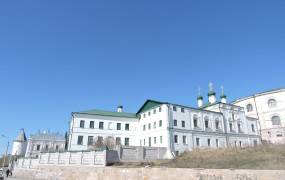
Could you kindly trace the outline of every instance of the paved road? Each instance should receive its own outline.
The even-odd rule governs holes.
[[[6,178],[3,180],[32,180],[30,179],[18,178],[12,177],[8,177],[10,178]]]

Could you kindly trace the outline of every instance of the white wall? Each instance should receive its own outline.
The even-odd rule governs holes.
[[[28,142],[13,141],[12,155],[24,156],[26,151],[27,143]]]
[[[285,143],[285,89],[280,89],[282,90],[271,91],[264,93],[262,93],[235,101],[234,104],[241,106],[245,108],[245,112],[247,116],[252,117],[258,118],[259,116],[260,128],[262,132],[262,139],[274,143]],[[281,121],[281,126],[277,126],[273,125],[271,120],[272,116],[276,116],[276,115],[280,117]],[[276,107],[269,107],[268,104],[268,100],[271,99],[275,99],[277,103]],[[253,107],[253,111],[249,112],[247,111],[246,106],[250,103]],[[277,135],[279,130],[280,132],[281,136]]]
[[[115,138],[120,136],[121,142],[123,145],[125,138],[129,138],[129,146],[138,146],[139,142],[137,141],[136,136],[138,129],[138,119],[134,118],[115,117],[107,116],[92,115],[82,114],[74,114],[71,120],[69,141],[69,145],[68,149],[73,151],[74,150],[88,150],[88,136],[94,136],[94,143],[99,135],[104,138],[110,136]],[[81,145],[77,144],[78,136],[83,136],[83,144]],[[80,120],[84,120],[85,124],[85,128],[80,128]],[[99,129],[99,122],[104,122],[104,129]],[[89,128],[90,121],[94,121],[94,128]],[[121,130],[117,130],[117,123],[121,123]],[[129,131],[125,130],[125,124],[129,124]]]

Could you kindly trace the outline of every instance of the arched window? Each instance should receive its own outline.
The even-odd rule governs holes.
[[[271,118],[272,124],[273,125],[281,125],[281,121],[279,116],[274,116]]]
[[[268,102],[268,106],[269,108],[276,107],[277,102],[276,101],[275,99],[269,99]]]
[[[194,128],[197,128],[198,126],[198,116],[195,114],[193,117],[193,122]]]
[[[205,122],[205,128],[209,128],[209,120],[208,116],[205,116],[204,120]]]
[[[253,111],[253,107],[252,104],[249,104],[245,107],[247,108],[247,112],[249,112]]]
[[[215,121],[215,126],[216,130],[220,129],[220,123],[218,118],[216,118]]]

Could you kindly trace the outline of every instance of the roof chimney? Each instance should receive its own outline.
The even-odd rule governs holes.
[[[117,112],[123,112],[123,106],[121,105],[120,104],[117,108]]]

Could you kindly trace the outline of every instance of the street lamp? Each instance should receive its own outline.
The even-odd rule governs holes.
[[[6,136],[2,134],[1,137],[3,138],[7,138],[8,139],[7,143],[5,156],[3,158],[3,162],[2,167],[4,168],[6,161],[7,154],[8,152],[9,144],[9,140]]]

